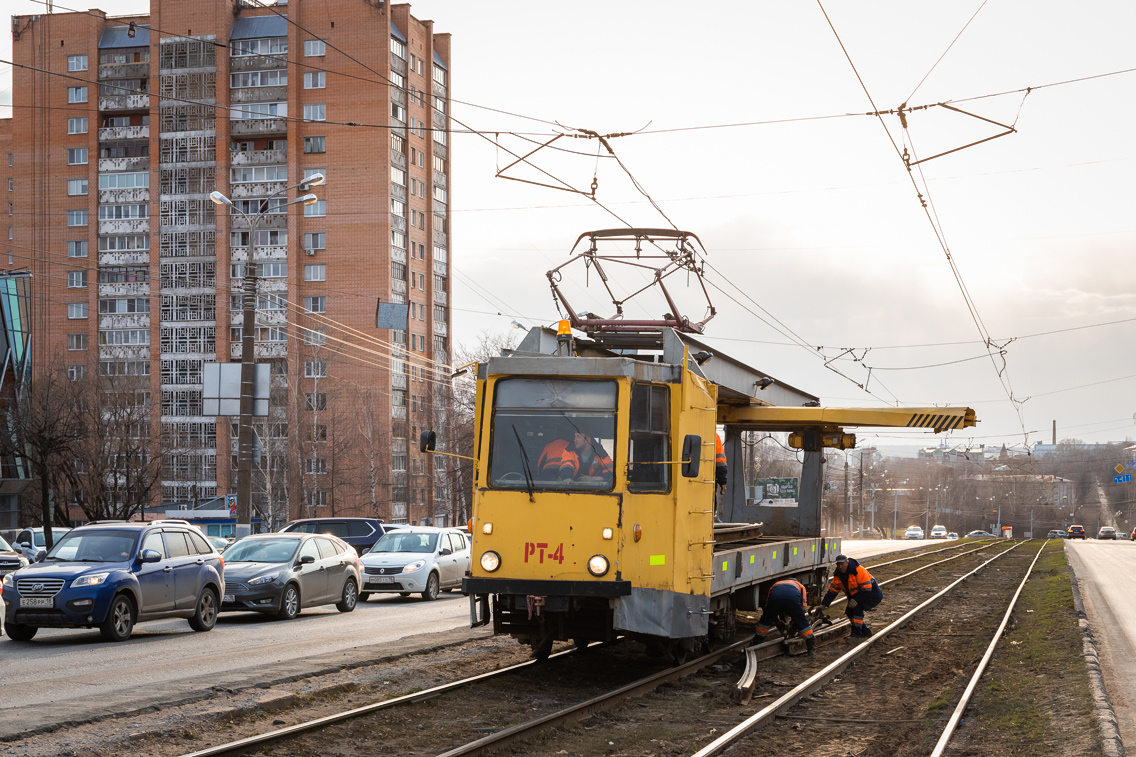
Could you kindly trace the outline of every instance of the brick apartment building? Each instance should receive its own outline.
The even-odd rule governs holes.
[[[270,9],[227,0],[152,0],[150,16],[107,17],[101,10],[13,17],[13,118],[0,121],[9,228],[0,251],[0,274],[30,271],[32,375],[64,370],[71,379],[106,378],[140,387],[153,447],[163,458],[152,501],[156,509],[178,508],[235,490],[236,418],[203,415],[203,363],[241,360],[241,287],[248,258],[249,224],[237,213],[209,201],[215,189],[257,220],[254,245],[258,274],[256,357],[273,368],[269,417],[256,422],[261,449],[254,467],[254,513],[273,526],[302,515],[373,515],[397,522],[446,524],[454,518],[445,459],[426,461],[417,451],[417,431],[444,423],[449,379],[449,139],[450,37],[411,15],[409,6],[373,0],[279,1]],[[377,330],[377,302],[408,304],[407,329]],[[314,205],[285,204],[306,192],[289,187],[316,173],[327,176]]]

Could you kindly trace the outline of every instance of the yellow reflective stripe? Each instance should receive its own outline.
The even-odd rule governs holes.
[[[722,566],[722,571],[725,572],[728,570],[728,561],[723,561]]]
[[[665,565],[665,555],[651,555],[649,558],[649,565],[654,566],[658,566]]]
[[[752,564],[754,564],[755,560],[755,556],[750,554],[749,561]]]
[[[798,549],[799,548],[795,547],[793,549],[793,554],[796,555],[797,555],[798,551]]]
[[[777,552],[775,549],[772,554],[772,559],[777,559]]]

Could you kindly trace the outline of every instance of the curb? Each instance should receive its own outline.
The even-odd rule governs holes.
[[[1083,650],[1093,702],[1094,712],[1097,719],[1102,745],[1102,753],[1107,757],[1125,757],[1125,752],[1121,738],[1115,713],[1105,687],[1098,654],[1090,625],[1085,612],[1078,581],[1072,563],[1067,560],[1071,581],[1074,608],[1078,616],[1078,624],[1082,634]]]

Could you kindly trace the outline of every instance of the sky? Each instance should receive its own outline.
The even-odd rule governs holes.
[[[676,227],[696,234],[706,248],[706,281],[717,313],[704,336],[716,348],[834,406],[970,406],[978,414],[978,427],[941,436],[916,431],[860,430],[860,445],[1048,444],[1056,421],[1058,438],[1100,443],[1136,437],[1136,288],[1131,263],[1136,240],[1134,115],[1136,5],[1116,0],[1070,4],[1041,0],[970,0],[956,3],[724,1],[712,3],[578,0],[570,5],[514,1],[421,0],[410,11],[453,35],[450,212],[455,344],[473,346],[482,335],[555,322],[558,316],[544,272],[567,261],[572,244],[583,231],[624,226]],[[497,177],[498,170],[557,134],[575,129],[622,135],[608,140],[620,160],[597,155],[598,141],[567,136],[529,158],[544,174],[523,166],[506,174],[583,190],[570,192]],[[577,266],[566,269],[564,287],[575,307],[607,316],[615,311],[596,281]],[[671,290],[694,321],[706,315],[701,289],[676,276]],[[628,318],[660,317],[667,305],[648,291],[626,305]],[[146,11],[146,2],[119,0],[98,5],[112,15]],[[618,270],[620,296],[645,284],[644,273]],[[1015,132],[906,168],[900,153],[922,160],[1007,131]],[[9,0],[10,13],[43,12],[32,0]],[[7,67],[0,64],[0,103],[11,102]],[[907,103],[907,128],[890,112]],[[597,182],[596,203],[585,194]]]

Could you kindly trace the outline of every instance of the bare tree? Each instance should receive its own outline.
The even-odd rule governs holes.
[[[62,523],[67,523],[66,502],[53,503],[52,493],[59,490],[66,480],[67,470],[73,465],[75,450],[88,434],[89,417],[84,411],[81,396],[76,393],[72,382],[68,380],[64,369],[52,364],[38,377],[25,384],[16,398],[7,402],[7,418],[10,434],[0,435],[0,443],[6,453],[20,458],[31,470],[31,474],[39,483],[39,516],[45,531],[46,544],[49,549],[53,544],[51,527],[56,514],[60,514]],[[53,504],[59,505],[52,513]]]

